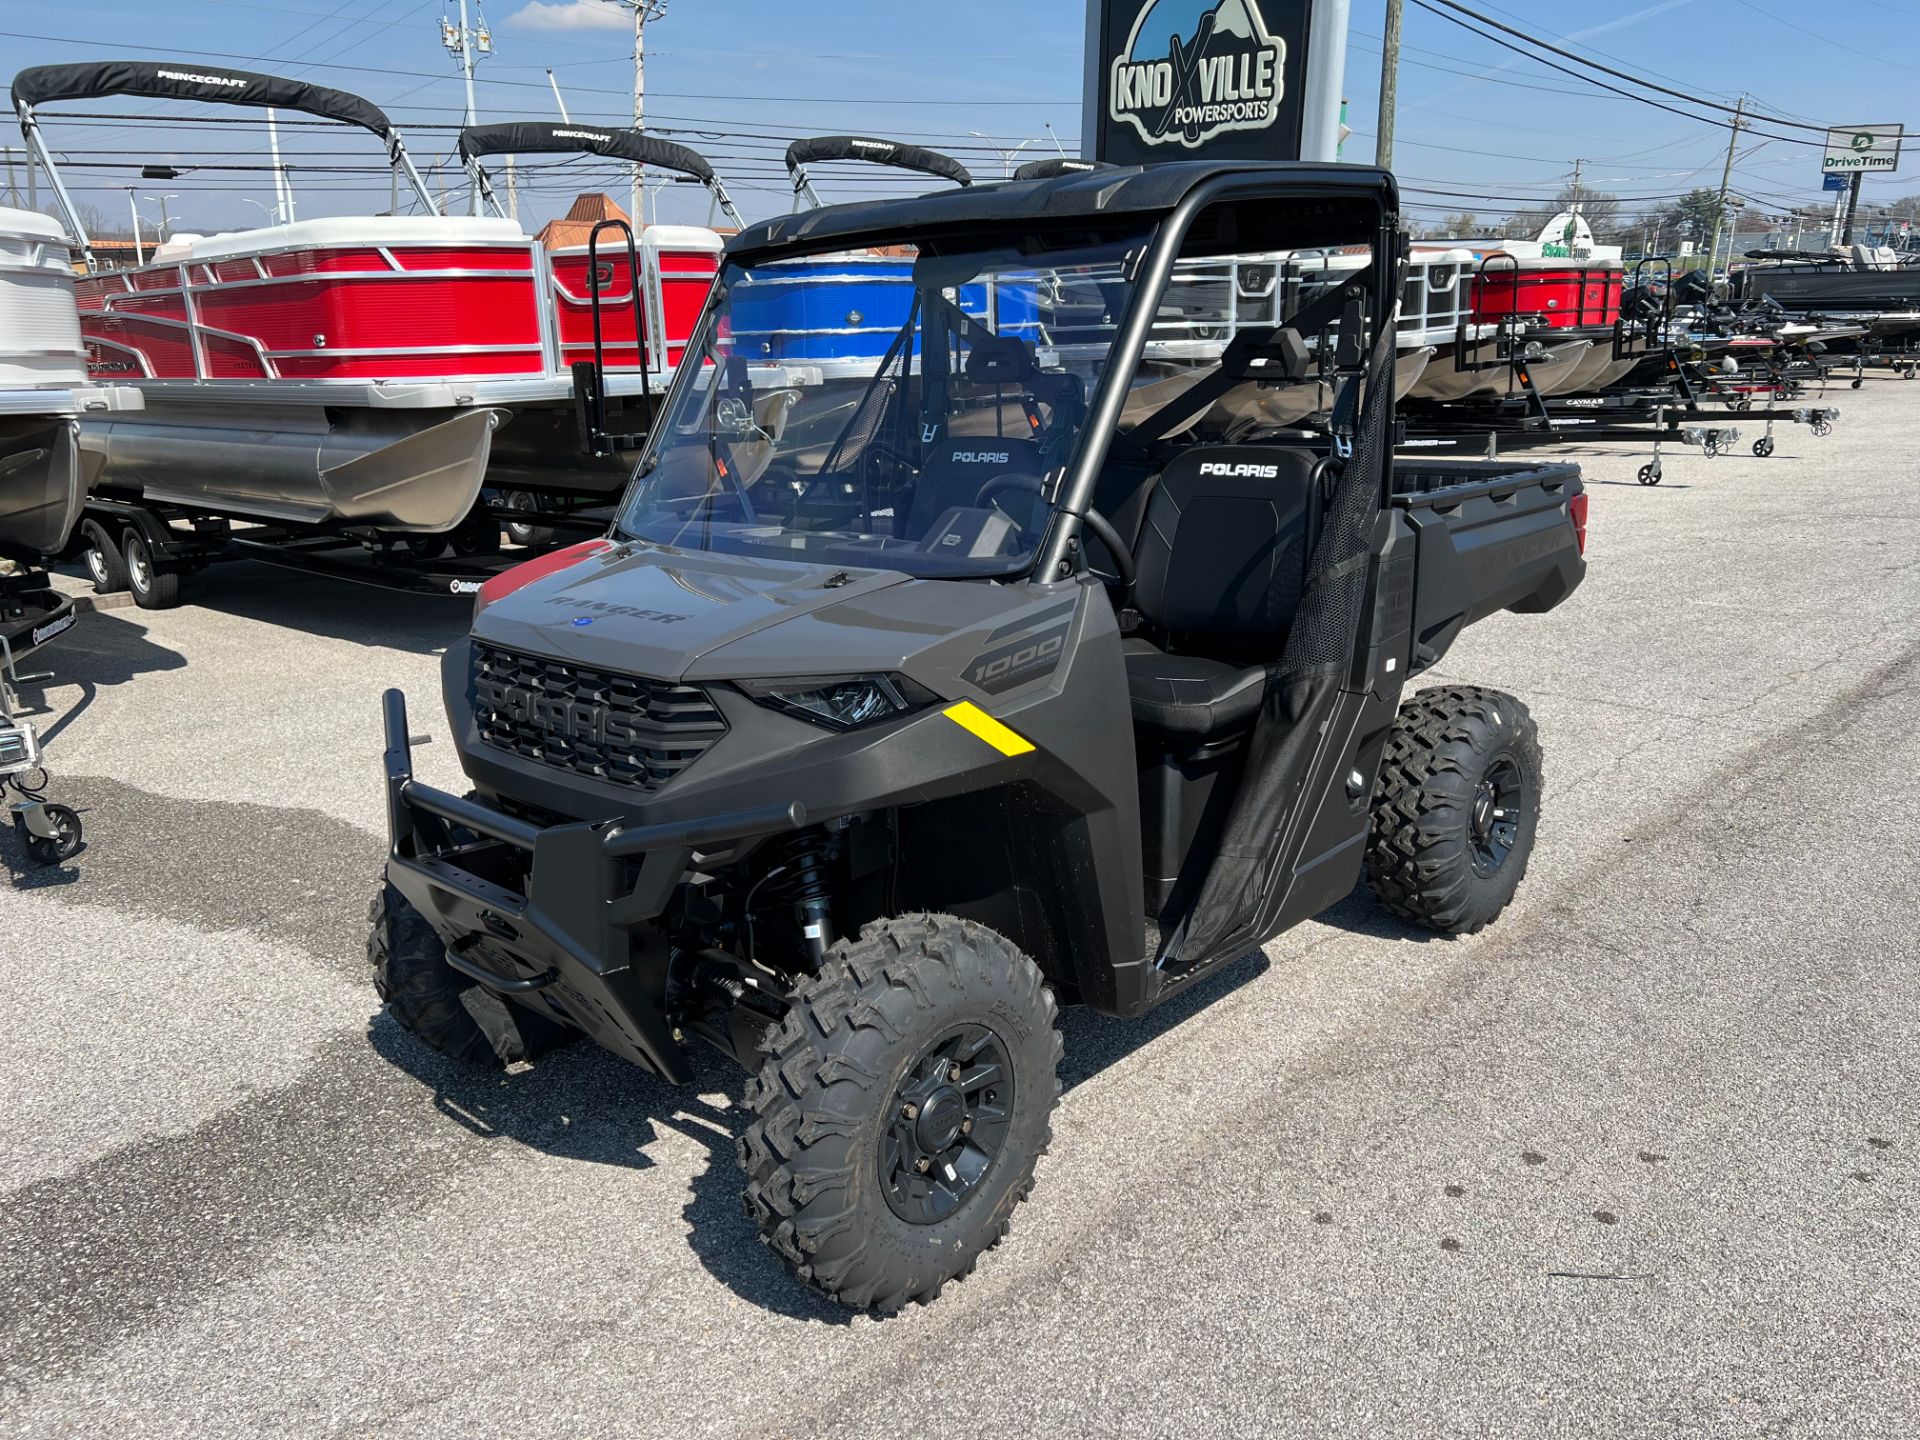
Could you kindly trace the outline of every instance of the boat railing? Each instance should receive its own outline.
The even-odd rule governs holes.
[[[1454,361],[1456,369],[1463,371],[1484,371],[1508,365],[1519,351],[1523,317],[1517,312],[1521,266],[1516,256],[1497,251],[1484,256],[1475,268],[1472,289],[1473,303],[1462,308],[1455,334]],[[1496,262],[1504,262],[1510,277],[1513,301],[1508,313],[1493,316],[1490,335],[1488,319],[1481,314],[1478,299],[1493,273]]]
[[[629,300],[634,310],[635,336],[643,405],[650,419],[652,400],[650,377],[651,359],[643,307],[638,252],[632,227],[624,219],[608,218],[595,223],[589,235],[587,277],[591,308],[593,359],[572,364],[577,419],[582,448],[597,459],[614,454],[617,441],[638,439],[637,435],[615,435],[608,432],[606,408],[606,371],[603,316],[603,292],[614,276],[610,264],[606,281],[601,280],[599,241],[604,232],[617,231],[624,246],[629,276]]]
[[[1644,357],[1662,344],[1669,331],[1673,310],[1673,264],[1668,256],[1646,256],[1635,262],[1631,272],[1630,287],[1643,296],[1650,295],[1649,284],[1658,284],[1658,302],[1644,307],[1644,313],[1629,316],[1625,302],[1626,284],[1622,286],[1622,299],[1614,325],[1613,352],[1615,360]],[[1658,266],[1658,275],[1649,277],[1648,270]]]

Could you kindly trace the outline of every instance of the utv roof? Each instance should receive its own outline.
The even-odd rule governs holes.
[[[857,244],[902,242],[922,232],[984,230],[1169,213],[1196,189],[1217,177],[1240,175],[1304,197],[1373,199],[1390,211],[1397,210],[1397,190],[1391,173],[1376,167],[1308,162],[1205,161],[1195,160],[1067,174],[1052,178],[989,184],[913,197],[844,204],[776,217],[746,227],[728,243],[729,254],[778,250],[799,245],[814,249],[822,242]]]

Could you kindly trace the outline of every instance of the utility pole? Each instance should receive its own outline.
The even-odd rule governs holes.
[[[293,192],[283,164],[277,124],[277,110],[268,106],[266,115],[271,158],[274,175],[274,191],[276,199],[275,223],[290,224],[295,220]]]
[[[634,17],[634,39],[633,128],[644,131],[644,33],[647,22],[665,17],[669,0],[608,0],[631,10]],[[636,163],[633,168],[630,212],[638,229],[647,224],[643,167]]]
[[[1403,0],[1387,0],[1379,94],[1379,112],[1376,130],[1376,164],[1383,169],[1392,169],[1397,95],[1397,78],[1402,28]]]
[[[1581,179],[1583,164],[1583,158],[1576,157],[1573,163],[1573,176],[1572,180],[1570,209],[1576,215],[1580,213],[1581,188]]]
[[[133,236],[136,249],[136,266],[145,265],[145,254],[142,242],[142,235],[135,191],[130,185],[127,190],[133,227]]]
[[[1731,123],[1729,143],[1716,210],[1716,223],[1709,254],[1708,271],[1710,280],[1717,261],[1720,239],[1727,217],[1729,187],[1739,133],[1744,127],[1744,108],[1745,98],[1744,93],[1737,102],[1735,117]]]
[[[471,127],[477,120],[474,74],[478,61],[492,54],[491,35],[482,12],[478,28],[469,24],[468,0],[459,0],[459,23],[457,28],[443,15],[441,25],[443,46],[457,59],[461,67],[465,89],[465,112],[463,124]],[[475,215],[480,213],[478,186],[470,186],[469,213]]]

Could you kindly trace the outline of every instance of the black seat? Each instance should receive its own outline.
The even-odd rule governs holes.
[[[1026,438],[1002,438],[990,436],[946,438],[929,453],[919,476],[902,534],[905,539],[920,542],[951,509],[976,509],[980,492],[989,480],[1005,475],[1022,476],[1026,483],[1005,486],[987,501],[988,506],[996,506],[1023,525],[1030,525],[1043,510],[1038,496],[1046,465],[1039,444]]]
[[[1299,603],[1318,518],[1316,455],[1305,449],[1235,446],[1191,449],[1169,465],[1151,494],[1136,554],[1135,606],[1155,630],[1155,642],[1135,637],[1124,646],[1134,724],[1146,732],[1189,740],[1226,736],[1251,725],[1265,693],[1266,666],[1279,658]]]
[[[1132,713],[1136,725],[1165,735],[1199,738],[1229,734],[1249,725],[1258,711],[1265,691],[1266,671],[1263,666],[1244,667],[1191,655],[1169,654],[1141,637],[1132,637],[1123,643]]]

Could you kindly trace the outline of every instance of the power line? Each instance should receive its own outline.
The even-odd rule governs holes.
[[[1451,11],[1530,44],[1632,84],[1694,104],[1717,110],[1731,115],[1736,113],[1735,107],[1664,86],[1656,82],[1604,64],[1571,50],[1557,46],[1521,30],[1516,29],[1453,0],[1413,0],[1416,4],[1474,33],[1471,26],[1445,11]],[[1829,126],[1768,115],[1749,114],[1746,118],[1784,127],[1812,131],[1824,135]],[[1490,40],[1556,70],[1563,68],[1484,33],[1481,38]],[[1650,104],[1657,103],[1630,95]],[[1686,116],[1699,121],[1704,117]]]
[[[1746,8],[1778,24],[1807,35],[1839,50],[1912,73],[1920,73],[1920,68],[1891,59],[1883,55],[1849,46],[1811,29],[1773,14],[1749,0],[1737,0]]]
[[[843,97],[756,95],[751,98],[758,103],[856,104],[873,105],[1005,106],[1035,108],[1042,106],[1081,107],[1081,99],[1037,97],[1014,100],[985,100],[974,98],[864,97],[851,101]],[[0,31],[0,37],[114,50],[129,50],[169,55],[178,53],[178,47],[160,47],[22,32]],[[382,67],[341,65],[336,68],[362,73],[438,81],[451,80],[451,76]],[[715,100],[737,103],[743,98],[736,93],[676,92],[655,92],[677,99]],[[202,50],[196,58],[262,63],[274,57]],[[549,86],[540,82],[492,78],[486,83],[547,91]],[[583,93],[628,96],[628,91],[603,87],[580,86],[572,88]]]

